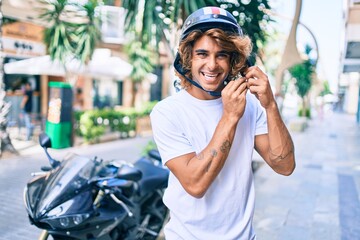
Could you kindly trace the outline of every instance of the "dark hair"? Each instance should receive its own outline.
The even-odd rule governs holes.
[[[199,39],[204,36],[208,36],[214,39],[221,48],[227,52],[231,53],[230,60],[230,64],[231,70],[229,74],[230,78],[236,77],[240,73],[247,69],[246,60],[250,55],[252,48],[252,44],[250,38],[247,36],[240,36],[236,34],[225,32],[223,30],[216,28],[203,32],[199,30],[195,30],[188,35],[185,39],[180,42],[178,52],[180,56],[180,62],[183,69],[187,72],[186,76],[192,79],[191,73],[192,57],[192,52],[195,42]],[[182,87],[187,87],[189,83],[182,75],[177,72],[176,71],[176,75],[181,79],[181,83],[180,83]]]

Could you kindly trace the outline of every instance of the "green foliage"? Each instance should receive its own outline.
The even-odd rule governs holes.
[[[88,111],[81,115],[79,123],[79,129],[81,134],[85,141],[86,142],[92,142],[100,137],[105,131],[105,127],[101,125],[99,125],[97,121],[98,119],[96,115],[96,112]]]
[[[146,104],[140,109],[136,111],[134,108],[122,109],[124,110],[104,109],[98,110],[98,109],[81,112],[77,112],[75,115],[75,132],[78,136],[83,137],[85,141],[90,143],[94,142],[107,131],[115,132],[119,132],[122,137],[127,137],[131,135],[131,132],[135,132],[136,128],[136,120],[141,117],[148,116],[156,102],[150,102]]]
[[[50,23],[50,27],[47,28],[44,33],[44,41],[47,46],[48,52],[52,59],[58,59],[65,65],[66,61],[72,58],[76,58],[84,63],[90,59],[97,43],[101,37],[99,20],[98,15],[95,11],[96,7],[99,5],[100,1],[96,0],[90,0],[83,5],[71,3],[67,0],[54,0],[47,3],[52,7],[43,9],[40,18]],[[86,17],[81,21],[74,21],[72,18],[64,17],[68,13],[70,6],[73,10],[77,17],[79,17],[81,13],[86,12]]]
[[[124,136],[128,136],[131,131],[135,132],[136,128],[136,124],[137,112],[132,108],[118,112],[114,112],[112,117],[111,128],[116,131],[120,132]]]
[[[250,0],[248,4],[241,3],[243,1],[236,1],[240,4],[232,3],[235,1],[217,1],[221,2],[220,6],[226,6],[226,10],[234,14],[245,34],[246,34],[252,39],[253,45],[253,53],[251,57],[251,61],[255,63],[255,56],[259,51],[266,44],[268,36],[266,28],[264,27],[268,22],[273,21],[268,14],[263,10],[269,10],[271,9],[268,3],[268,0]],[[222,2],[228,2],[225,4]]]
[[[153,149],[157,149],[157,146],[155,142],[151,140],[145,145],[145,146],[142,151],[142,155],[145,156],[146,156],[149,151]]]
[[[80,6],[80,10],[84,10],[87,13],[88,21],[87,23],[75,25],[74,31],[72,35],[72,41],[76,43],[75,51],[75,55],[83,62],[89,61],[95,49],[97,42],[101,40],[100,24],[100,20],[97,16],[97,13],[94,11],[99,4],[97,0],[89,0],[84,6]]]
[[[305,117],[305,116],[309,115],[310,117],[310,113],[307,113],[307,109],[305,105],[305,98],[310,90],[312,85],[312,77],[314,73],[314,67],[311,62],[310,60],[305,60],[304,62],[296,65],[290,68],[289,71],[292,76],[292,77],[296,79],[295,84],[296,90],[298,94],[302,99],[302,109],[300,110],[301,114],[300,115]]]
[[[122,0],[123,6],[127,11],[125,26],[127,32],[135,32],[139,23],[137,20],[141,15],[140,40],[144,46],[154,43],[157,48],[160,41],[164,41],[167,31],[174,32],[173,29],[180,29],[183,22],[188,15],[200,8],[207,6],[218,6],[224,8],[233,14],[245,32],[252,38],[254,46],[253,53],[257,53],[260,48],[266,41],[267,35],[263,27],[267,22],[271,21],[270,17],[263,9],[271,9],[267,0],[251,0],[247,3],[243,3],[239,1],[209,0],[203,0],[193,1],[183,0],[175,1],[161,0],[157,1],[149,0],[142,1],[138,0]],[[141,9],[145,9],[143,13],[140,12]],[[169,39],[167,39],[169,45]],[[174,48],[175,46],[169,46]]]
[[[48,9],[44,9],[42,14],[39,17],[44,20],[53,24],[45,30],[44,33],[44,41],[47,46],[48,53],[53,60],[57,59],[64,63],[69,54],[73,51],[70,41],[69,33],[68,29],[70,25],[68,22],[61,20],[61,15],[69,1],[66,0],[58,0],[51,3],[51,7]]]
[[[289,71],[290,73],[296,80],[295,84],[298,95],[303,98],[304,97],[308,94],[312,85],[312,77],[314,73],[314,66],[312,65],[310,60],[305,60],[304,62],[296,65],[290,68]]]
[[[310,58],[310,54],[312,50],[312,49],[309,45],[305,45],[305,53],[306,53],[308,57],[309,58],[301,63],[295,65],[288,70],[291,75],[295,80],[295,85],[297,93],[302,99],[302,107],[300,111],[301,112],[301,116],[306,116],[310,117],[310,110],[309,108],[309,113],[307,113],[308,110],[306,106],[305,98],[309,92],[311,88],[312,84],[312,79],[314,75],[315,71],[314,61]]]
[[[303,109],[304,108],[300,108],[298,111],[298,116],[301,116],[306,117],[310,119],[311,117],[311,109],[309,108],[305,108],[305,112]]]
[[[137,111],[138,118],[139,117],[141,117],[148,116],[151,112],[153,108],[158,102],[159,101],[150,101],[152,102],[147,102],[142,105]]]
[[[329,83],[328,81],[324,81],[323,84],[323,89],[319,95],[322,96],[324,96],[328,94],[332,94],[332,91],[330,89]]]
[[[153,70],[153,60],[152,62],[153,56],[152,51],[147,48],[149,47],[142,47],[142,46],[141,42],[137,41],[133,41],[125,47],[129,57],[129,61],[132,65],[133,67],[130,78],[135,82],[140,82],[145,78],[147,74],[152,72]]]

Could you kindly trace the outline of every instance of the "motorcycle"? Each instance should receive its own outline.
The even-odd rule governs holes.
[[[93,239],[112,240],[157,239],[162,228],[168,217],[168,211],[162,200],[163,192],[167,185],[169,170],[161,165],[159,153],[155,150],[149,151],[148,156],[142,157],[132,165],[128,163],[119,161],[105,161],[96,157],[93,159],[75,154],[67,154],[62,161],[55,160],[50,155],[47,148],[51,148],[51,139],[43,132],[39,137],[39,141],[45,152],[50,163],[50,167],[42,167],[41,172],[34,174],[34,178],[29,181],[24,191],[24,198],[25,204],[31,224],[43,230],[38,240],[52,239],[57,240]]]

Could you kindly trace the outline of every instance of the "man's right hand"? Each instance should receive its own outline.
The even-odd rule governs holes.
[[[230,81],[221,92],[223,105],[224,109],[223,115],[231,121],[233,121],[238,122],[239,120],[243,115],[245,110],[246,102],[246,97],[247,89],[246,78],[242,77],[238,79],[233,81]]]

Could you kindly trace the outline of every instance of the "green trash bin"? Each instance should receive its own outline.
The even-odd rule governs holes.
[[[69,83],[59,82],[49,82],[49,101],[47,117],[45,130],[46,134],[50,137],[52,144],[52,148],[58,149],[62,148],[66,148],[72,146],[72,112],[73,96],[72,89]]]

